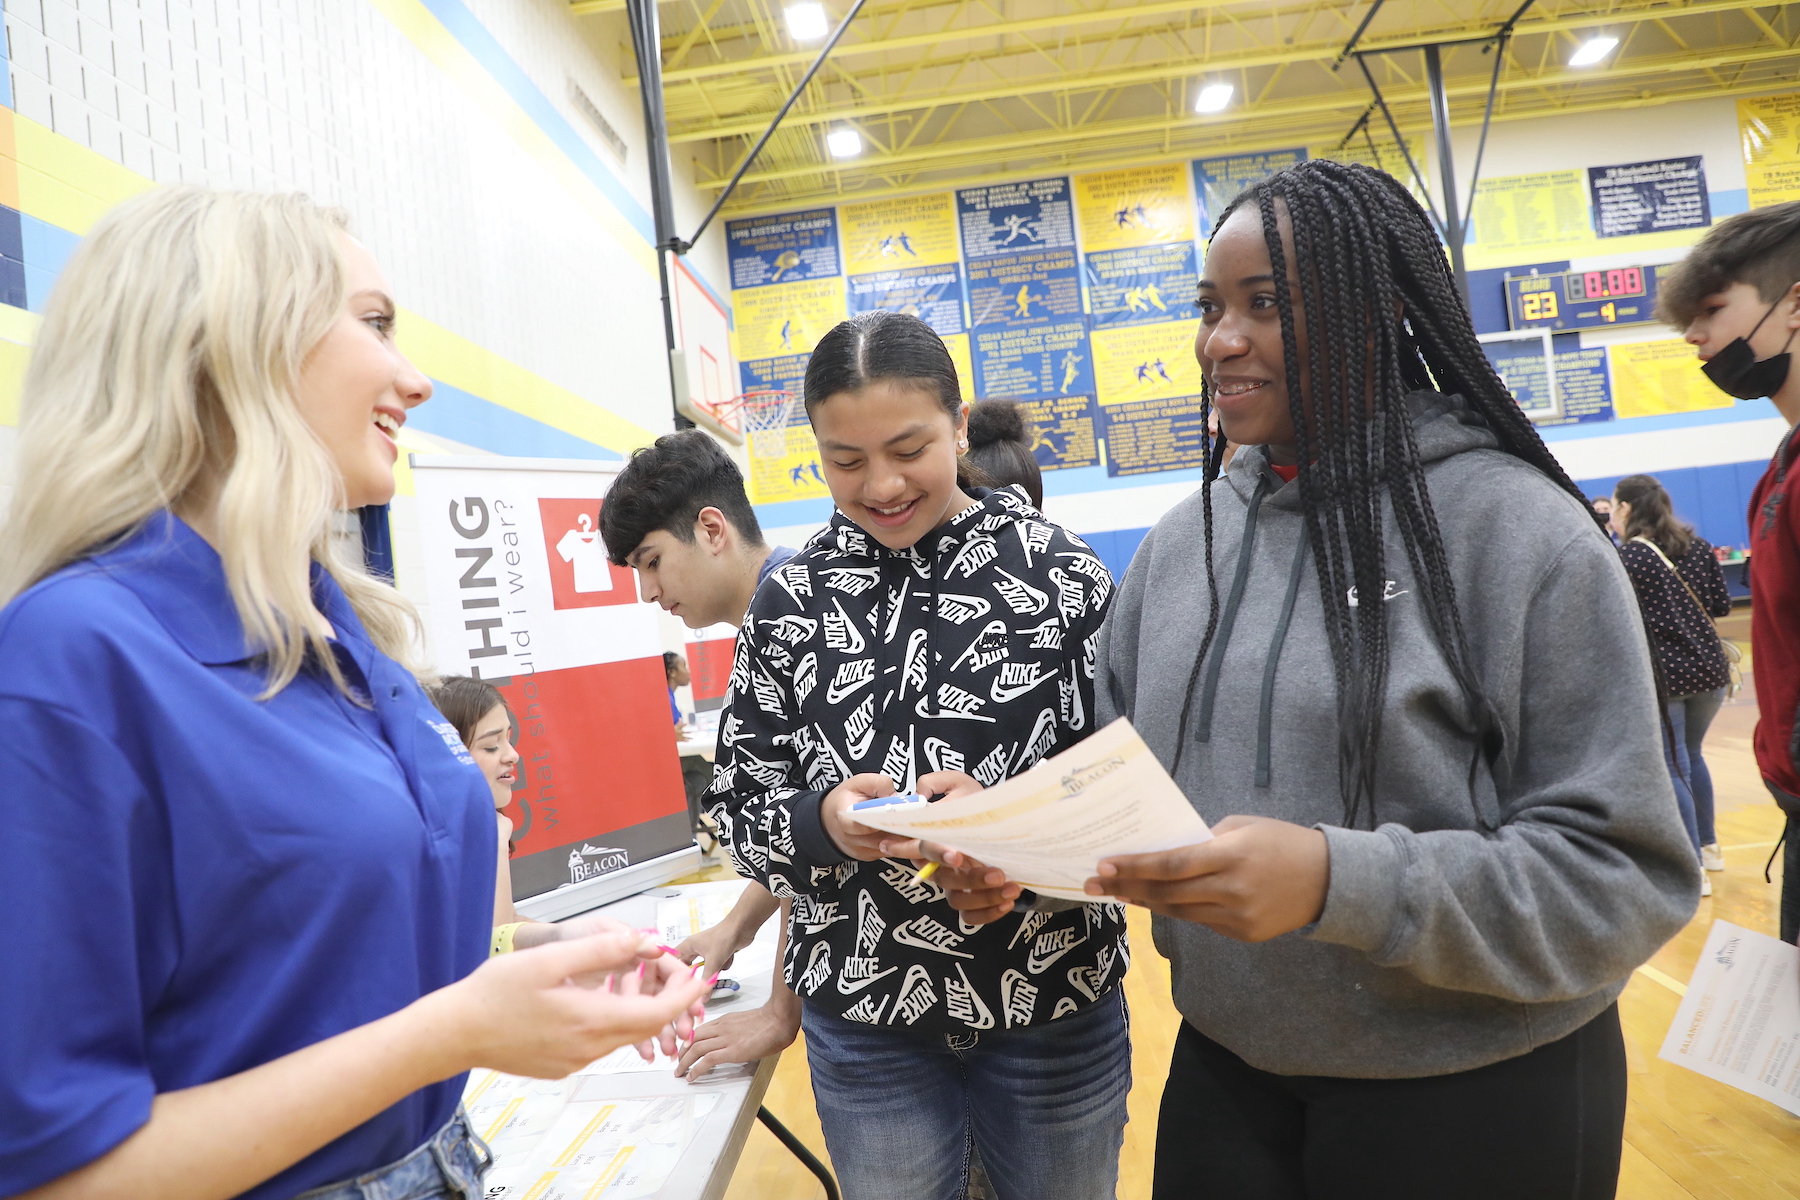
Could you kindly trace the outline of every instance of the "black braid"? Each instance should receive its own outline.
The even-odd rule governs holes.
[[[1310,159],[1249,188],[1222,212],[1213,234],[1240,207],[1252,203],[1259,215],[1275,279],[1291,278],[1278,222],[1283,207],[1291,228],[1298,306],[1289,287],[1276,287],[1307,537],[1313,550],[1338,694],[1340,783],[1346,826],[1377,822],[1375,782],[1390,655],[1385,594],[1384,509],[1390,508],[1429,621],[1463,696],[1483,752],[1498,755],[1500,718],[1478,683],[1443,540],[1426,481],[1405,396],[1422,388],[1459,396],[1495,436],[1501,450],[1533,466],[1586,506],[1586,501],[1507,391],[1476,339],[1468,308],[1448,269],[1443,248],[1417,201],[1397,180],[1368,166]],[[1215,638],[1219,605],[1212,559],[1211,485],[1218,475],[1219,446],[1208,443],[1203,497],[1209,602],[1209,622],[1194,664],[1180,728],[1185,731],[1194,686]],[[1302,372],[1296,321],[1304,319],[1308,347]],[[1202,393],[1203,414],[1211,414],[1210,387]]]
[[[1209,606],[1208,621],[1187,682],[1170,771],[1172,777],[1178,771],[1187,739],[1186,730],[1193,703],[1195,686],[1216,634],[1219,618],[1218,588],[1213,563],[1213,524],[1212,485],[1221,472],[1226,444],[1226,438],[1211,436],[1211,381],[1203,381],[1201,419],[1203,443],[1203,479],[1201,493]]]

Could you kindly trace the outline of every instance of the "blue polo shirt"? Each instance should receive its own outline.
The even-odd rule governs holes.
[[[336,630],[335,657],[371,708],[352,704],[316,666],[264,701],[265,673],[250,658],[217,554],[183,522],[163,513],[116,549],[53,574],[0,611],[0,909],[5,918],[0,987],[0,1196],[53,1180],[103,1155],[146,1122],[154,1095],[227,1077],[389,1014],[472,971],[486,957],[498,847],[486,780],[409,673],[375,649],[336,583],[315,567],[315,601]],[[407,1155],[455,1113],[462,1076],[417,1092],[244,1196],[284,1198]]]

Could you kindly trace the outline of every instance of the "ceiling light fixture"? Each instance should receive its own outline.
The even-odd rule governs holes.
[[[1619,38],[1611,36],[1602,35],[1593,37],[1581,45],[1569,60],[1568,65],[1572,67],[1583,67],[1596,64],[1610,54],[1618,44]]]
[[[862,154],[863,145],[860,133],[854,129],[837,129],[827,135],[826,141],[829,152],[834,158],[852,158]]]
[[[1235,88],[1231,83],[1214,83],[1202,87],[1195,100],[1195,110],[1199,113],[1215,113],[1224,110],[1231,101]]]
[[[797,41],[810,41],[825,37],[829,31],[826,14],[822,4],[809,2],[790,5],[784,9],[784,13],[788,29],[792,38]]]

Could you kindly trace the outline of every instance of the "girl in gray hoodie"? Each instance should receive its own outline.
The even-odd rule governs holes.
[[[1200,285],[1197,352],[1224,436],[1243,448],[1221,478],[1216,445],[1205,487],[1162,519],[1137,552],[1104,630],[1097,675],[1098,724],[1127,714],[1219,836],[1199,848],[1103,861],[1088,891],[1148,906],[1183,1018],[1162,1107],[1154,1194],[1161,1200],[1333,1197],[1612,1197],[1625,1105],[1625,1063],[1615,1000],[1627,979],[1695,910],[1700,877],[1662,763],[1654,685],[1630,585],[1604,532],[1486,362],[1432,226],[1401,184],[1371,169],[1318,159],[1284,171],[1240,196],[1214,231]]]

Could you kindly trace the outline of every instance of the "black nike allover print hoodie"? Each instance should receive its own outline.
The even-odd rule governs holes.
[[[1087,1006],[1116,987],[1128,962],[1122,906],[1109,902],[1015,912],[986,927],[965,923],[935,882],[919,882],[910,862],[847,860],[821,825],[820,802],[834,786],[861,772],[885,773],[903,793],[934,770],[960,770],[991,786],[1082,740],[1093,729],[1093,676],[1098,634],[1114,590],[1110,574],[1082,541],[1046,520],[1011,488],[972,490],[976,503],[905,551],[887,549],[841,513],[758,589],[740,632],[709,806],[739,871],[792,902],[785,976],[803,1000],[848,1019],[924,1032],[1013,1029],[1054,1020]]]

